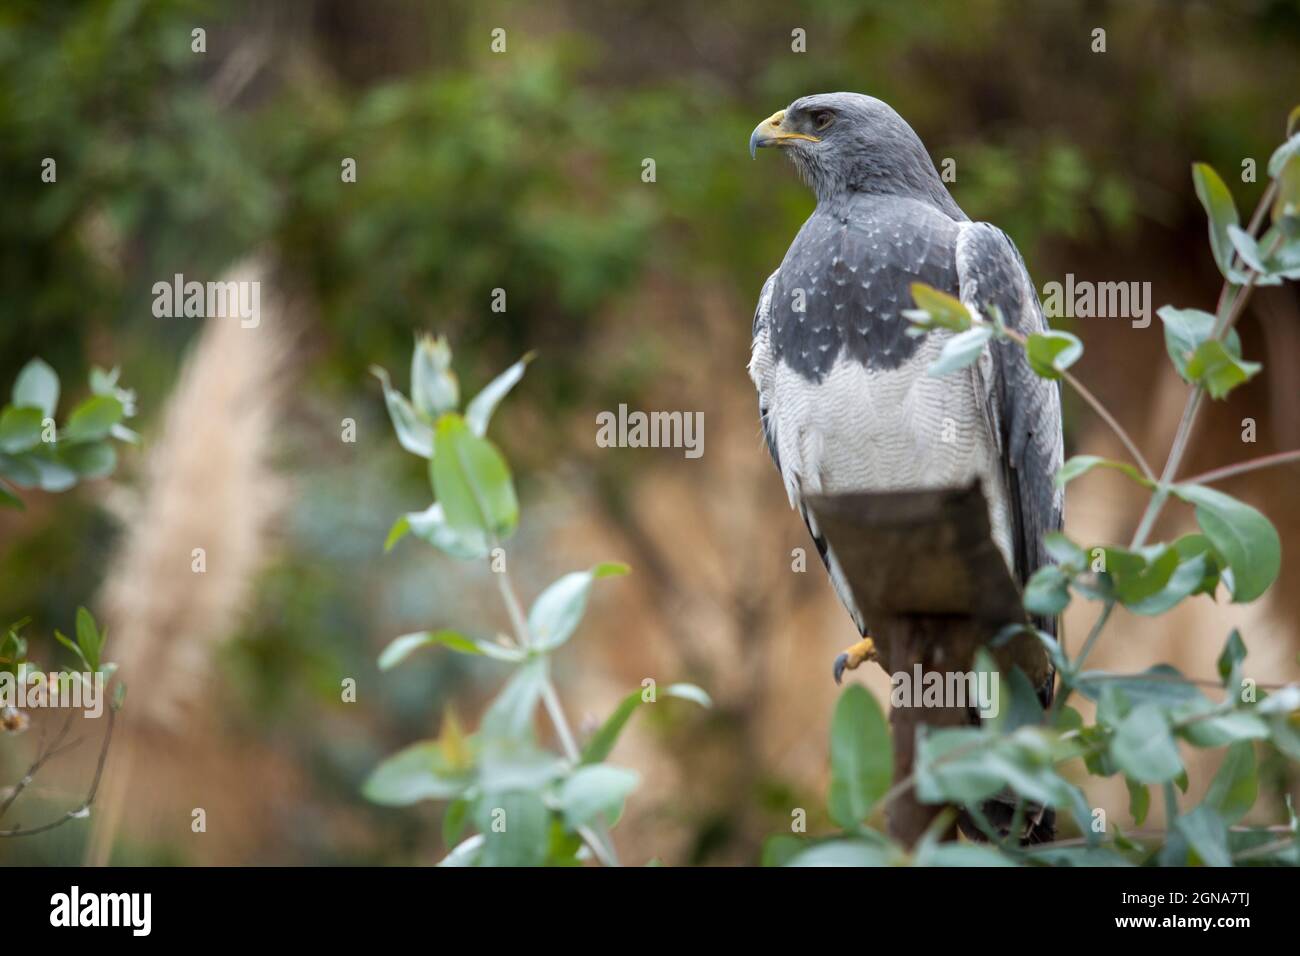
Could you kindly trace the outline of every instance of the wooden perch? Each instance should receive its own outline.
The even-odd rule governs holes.
[[[968,487],[899,492],[807,496],[806,502],[840,564],[887,674],[912,673],[917,663],[925,673],[971,672],[976,648],[988,643],[1005,625],[1027,621],[1019,590],[991,534],[986,501],[977,481]],[[911,707],[891,709],[895,781],[911,774],[918,728],[968,726],[973,722],[968,707]],[[912,846],[944,807],[918,803],[912,787],[886,807],[890,836]],[[1004,670],[1017,663],[1031,678],[1047,676],[1046,652],[1031,635],[1021,635],[993,653]]]

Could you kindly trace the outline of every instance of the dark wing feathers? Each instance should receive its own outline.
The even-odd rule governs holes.
[[[893,369],[910,359],[920,343],[906,334],[906,323],[898,316],[910,303],[910,282],[921,281],[939,288],[950,288],[957,282],[952,252],[959,225],[933,207],[909,198],[857,195],[840,210],[818,208],[803,225],[774,276],[769,313],[772,356],[815,383],[829,373],[842,353],[869,368]]]
[[[1017,577],[1022,585],[1048,558],[1043,542],[1044,535],[1062,526],[1063,497],[1053,480],[1062,458],[1060,391],[1058,383],[1041,378],[1033,372],[1021,347],[1009,341],[992,345],[992,376],[989,413],[1000,441],[1013,521]],[[1048,328],[1022,258],[1010,239],[1000,230],[986,222],[965,224],[957,239],[956,256],[960,299],[986,316],[996,305],[1008,326],[1028,335]],[[1054,621],[1039,621],[1039,627],[1055,634]]]

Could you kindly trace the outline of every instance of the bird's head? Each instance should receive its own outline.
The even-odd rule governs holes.
[[[758,124],[748,141],[752,157],[762,147],[781,147],[821,202],[829,200],[846,191],[913,194],[935,201],[951,201],[926,150],[915,132],[890,106],[877,98],[855,93],[841,92],[803,96]]]

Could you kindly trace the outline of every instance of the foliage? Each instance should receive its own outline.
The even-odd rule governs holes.
[[[1086,670],[1086,662],[1116,604],[1140,615],[1158,615],[1202,594],[1214,599],[1221,589],[1234,604],[1257,600],[1279,575],[1282,548],[1276,530],[1260,511],[1195,479],[1174,480],[1203,394],[1218,400],[1259,372],[1261,364],[1244,360],[1233,326],[1254,287],[1300,277],[1300,133],[1292,128],[1268,167],[1273,180],[1252,223],[1272,222],[1258,239],[1242,228],[1232,197],[1220,177],[1205,163],[1193,167],[1195,190],[1208,215],[1210,246],[1226,284],[1216,313],[1166,306],[1161,310],[1170,360],[1193,390],[1164,472],[1156,478],[1139,457],[1136,465],[1083,455],[1066,461],[1056,479],[1062,486],[1098,467],[1117,469],[1151,493],[1145,515],[1129,546],[1079,544],[1056,531],[1045,542],[1054,561],[1038,570],[1025,587],[1024,608],[1033,615],[1058,616],[1076,596],[1102,605],[1088,639],[1072,659],[1050,634],[1013,624],[999,638],[1029,629],[1042,642],[1054,663],[1061,685],[1047,713],[1020,672],[1002,676],[1011,698],[1001,710],[1031,719],[987,721],[982,726],[924,732],[918,739],[912,777],[894,782],[888,772],[889,734],[878,707],[865,689],[849,688],[840,699],[832,729],[830,814],[844,833],[808,844],[781,836],[768,848],[767,861],[800,865],[960,864],[1159,865],[1300,864],[1300,827],[1293,811],[1279,828],[1239,825],[1260,792],[1255,745],[1269,746],[1293,761],[1300,761],[1300,685],[1286,685],[1267,692],[1241,672],[1248,648],[1237,629],[1228,634],[1219,661],[1219,699],[1167,664],[1134,675]],[[930,374],[947,374],[976,362],[990,340],[1012,341],[1021,346],[1036,374],[1084,389],[1068,371],[1084,349],[1078,338],[1055,330],[1025,335],[939,291],[919,284],[913,288],[917,309],[908,313],[915,334],[948,336]],[[990,841],[990,846],[942,845],[936,841],[954,819],[946,810],[910,853],[866,825],[890,789],[912,788],[921,802],[963,807]],[[1162,789],[1168,832],[1156,837],[1129,835],[1097,818],[1067,770],[1080,764],[1092,775],[1125,779],[1134,825],[1141,827],[1150,808],[1150,786]],[[1028,849],[1018,843],[1025,812],[1030,802],[1068,810],[1084,839]],[[1203,800],[1188,810],[1180,806],[1176,791],[1189,789],[1180,746],[1225,750],[1225,756]],[[1170,497],[1192,506],[1199,531],[1170,541],[1147,542],[1157,514]],[[1007,787],[1020,799],[1010,838],[1001,837],[982,816],[981,803]],[[1096,721],[1089,725],[1067,702],[1074,691],[1096,704]],[[1290,453],[1235,467],[1237,472],[1297,458]]]
[[[444,340],[420,337],[412,357],[410,398],[393,387],[386,371],[375,368],[401,446],[428,461],[429,480],[436,500],[427,510],[399,517],[386,539],[386,551],[410,533],[461,561],[488,560],[512,623],[513,636],[467,635],[453,629],[421,632],[396,637],[379,656],[380,669],[393,669],[421,647],[438,646],[464,654],[484,656],[511,665],[514,672],[484,714],[477,732],[466,734],[448,706],[438,738],[410,745],[378,766],[366,782],[364,794],[375,803],[399,807],[429,799],[449,802],[442,821],[445,842],[455,845],[443,865],[574,865],[589,855],[608,865],[618,862],[608,833],[640,779],[635,771],[604,763],[625,725],[641,703],[654,703],[660,693],[709,705],[708,696],[692,685],[675,684],[658,691],[652,679],[630,694],[580,749],[569,727],[550,676],[550,656],[576,633],[595,581],[628,574],[627,565],[609,562],[561,576],[537,597],[525,616],[510,580],[504,543],[518,527],[519,510],[509,466],[486,434],[496,406],[522,377],[529,355],[500,374],[460,410],[460,386],[451,366],[451,351]],[[546,709],[564,751],[558,755],[539,744],[534,725],[539,704]]]
[[[27,362],[13,385],[11,403],[0,409],[0,505],[24,507],[5,479],[22,488],[38,487],[47,492],[67,491],[80,480],[105,477],[116,467],[116,452],[110,438],[136,443],[139,437],[122,423],[134,415],[134,393],[118,387],[118,371],[92,370],[90,383],[92,395],[74,408],[61,430],[54,423],[61,388],[57,373],[39,357]],[[21,633],[31,619],[25,618],[8,626],[0,635],[0,675],[8,675],[10,687],[25,686],[29,695],[46,681],[71,680],[87,681],[100,674],[104,689],[113,683],[100,759],[88,795],[79,806],[48,825],[0,830],[0,836],[10,837],[46,831],[85,814],[93,802],[112,735],[112,720],[125,699],[126,685],[121,679],[113,680],[118,665],[103,658],[107,636],[86,608],[78,607],[73,639],[55,629],[55,640],[70,651],[80,670],[40,672],[33,669],[28,654],[28,641]],[[71,713],[51,742],[43,741],[33,764],[0,803],[0,818],[7,812],[43,765],[60,751],[71,725]],[[13,734],[26,730],[31,718],[21,706],[7,705],[0,709],[0,731]]]
[[[111,439],[135,443],[139,437],[123,423],[135,413],[134,392],[118,387],[118,370],[92,369],[90,380],[92,395],[74,407],[61,429],[54,421],[60,395],[58,373],[40,358],[34,358],[25,365],[14,382],[10,403],[0,408],[0,506],[23,508],[14,487],[55,492],[67,491],[81,480],[105,477],[115,469],[117,458]]]

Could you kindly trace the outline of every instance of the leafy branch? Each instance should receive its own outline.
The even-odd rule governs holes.
[[[460,385],[451,368],[451,351],[444,341],[421,337],[412,356],[412,397],[395,390],[387,373],[375,368],[401,446],[426,460],[435,501],[428,509],[399,517],[386,538],[385,551],[412,534],[458,560],[487,561],[510,624],[511,635],[470,635],[450,629],[398,636],[379,656],[381,670],[396,666],[421,647],[436,646],[509,664],[515,671],[482,716],[478,732],[466,735],[449,708],[437,739],[411,745],[377,766],[363,791],[375,803],[402,807],[428,798],[448,802],[443,819],[443,842],[452,847],[442,865],[573,865],[588,857],[606,866],[619,864],[609,833],[640,777],[633,771],[604,763],[632,713],[643,703],[655,703],[658,694],[709,704],[707,694],[692,685],[676,684],[659,690],[650,679],[629,695],[583,747],[574,734],[549,671],[550,656],[567,642],[580,625],[594,582],[628,573],[625,564],[604,563],[560,577],[542,592],[525,612],[511,577],[504,542],[516,531],[520,515],[509,465],[485,434],[496,406],[521,379],[531,355],[522,358],[490,383],[460,411]],[[561,749],[558,755],[542,747],[534,737],[534,717],[539,706],[547,715]]]

